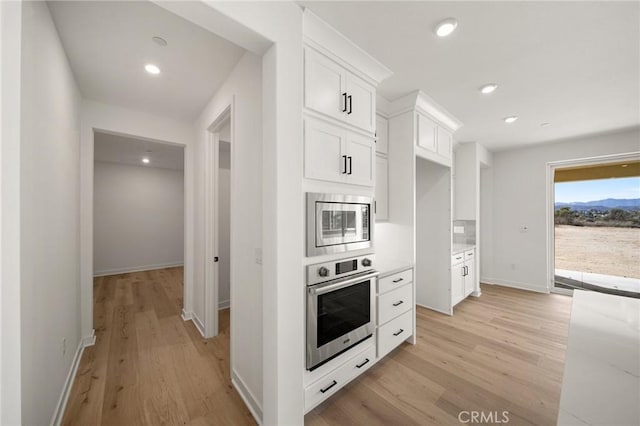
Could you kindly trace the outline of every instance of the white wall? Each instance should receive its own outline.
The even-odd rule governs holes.
[[[262,322],[262,266],[255,261],[255,249],[262,249],[262,189],[259,184],[262,174],[262,129],[259,124],[262,120],[262,68],[261,57],[247,52],[240,60],[228,78],[204,110],[197,122],[196,169],[201,171],[197,173],[196,186],[196,228],[205,228],[205,204],[207,197],[205,190],[206,146],[210,142],[208,129],[229,105],[233,104],[231,123],[231,134],[232,152],[230,178],[232,188],[231,209],[233,216],[230,223],[231,335],[231,358],[232,377],[247,391],[251,406],[260,416],[262,409],[262,330],[259,326]],[[205,318],[205,300],[208,294],[205,288],[204,268],[197,268],[195,277],[193,315],[201,320]],[[196,264],[205,262],[204,255],[205,236],[203,232],[196,237]]]
[[[481,209],[482,215],[481,241],[483,241],[482,282],[499,284],[544,292],[548,290],[547,255],[547,227],[546,220],[547,198],[546,164],[550,162],[640,151],[640,132],[638,128],[617,133],[588,136],[565,141],[494,153],[492,167],[483,172]],[[519,232],[519,226],[528,226],[528,232]]]
[[[50,423],[77,348],[80,344],[79,231],[79,120],[81,98],[46,4],[42,2],[23,2],[21,141],[20,147],[21,221],[20,225],[21,313],[22,425],[42,425]],[[66,353],[63,353],[63,339],[66,339]]]
[[[183,264],[184,242],[184,184],[183,171],[155,167],[127,165],[103,162],[94,162],[94,275],[101,275],[137,271]]]
[[[230,194],[230,160],[228,151],[225,151],[225,156],[221,155],[219,162],[218,198],[219,210],[218,226],[219,232],[218,240],[219,248],[219,271],[218,304],[220,308],[229,307],[230,297]]]
[[[0,205],[0,384],[0,425],[21,425],[21,370],[20,347],[21,342],[20,329],[20,208],[20,98],[21,72],[20,49],[21,45],[22,7],[21,2],[0,2],[0,114],[0,178],[1,192]]]

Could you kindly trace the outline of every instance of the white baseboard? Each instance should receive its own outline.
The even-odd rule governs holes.
[[[418,303],[415,304],[418,306],[420,306],[424,308],[438,312],[446,315],[451,316],[452,314],[451,312],[447,312],[430,306]]]
[[[51,421],[51,426],[58,426],[61,424],[73,384],[85,347],[91,346],[95,344],[95,330],[92,330],[91,335],[80,339],[78,346],[73,358],[70,369],[67,375],[64,385]]]
[[[546,287],[542,288],[534,284],[528,283],[524,283],[504,280],[492,278],[481,278],[481,283],[483,284],[496,285],[523,290],[531,291],[533,292],[549,294],[549,291]]]
[[[230,307],[230,300],[226,300],[222,301],[219,301],[218,305],[218,309],[221,310],[226,309]]]
[[[203,322],[200,320],[196,314],[192,312],[191,315],[191,320],[199,332],[202,336],[203,337],[205,337],[204,326]]]
[[[93,276],[96,277],[106,276],[127,273],[148,271],[167,268],[183,266],[185,262],[173,262],[169,263],[157,264],[151,265],[141,266],[122,268],[113,269],[101,271],[96,271]]]
[[[92,329],[90,335],[82,338],[81,340],[81,344],[85,347],[93,346],[96,342],[95,329]]]
[[[183,320],[184,321],[188,321],[192,320],[192,313],[190,312],[185,311],[185,309],[182,309],[182,313],[181,316]]]
[[[260,426],[262,423],[262,410],[261,406],[258,402],[254,396],[246,386],[244,382],[234,369],[232,372],[232,383],[234,387],[239,394],[256,421]]]

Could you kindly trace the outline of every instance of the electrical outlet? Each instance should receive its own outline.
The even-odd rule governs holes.
[[[64,356],[66,353],[66,342],[67,344],[66,338],[63,338],[62,343],[62,355]]]

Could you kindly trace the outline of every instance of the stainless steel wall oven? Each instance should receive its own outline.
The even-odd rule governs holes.
[[[371,257],[363,256],[308,266],[307,289],[307,325],[306,368],[312,370],[348,349],[373,335],[375,327],[375,289],[377,273],[373,268]]]

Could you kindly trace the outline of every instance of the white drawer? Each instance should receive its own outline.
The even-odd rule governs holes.
[[[350,381],[373,365],[376,359],[375,354],[375,346],[370,346],[369,348],[351,358],[346,362],[317,381],[305,388],[305,412],[307,412],[335,393]]]
[[[476,250],[472,249],[464,252],[464,256],[466,262],[467,261],[474,259],[475,255],[475,251]]]
[[[413,269],[409,269],[383,278],[378,278],[378,293],[382,294],[399,287],[405,284],[413,281]]]
[[[377,331],[378,358],[383,357],[405,340],[411,336],[413,332],[413,317],[414,311],[411,310],[405,313],[389,322],[379,327]]]
[[[409,310],[413,307],[413,286],[410,282],[403,286],[386,293],[378,296],[378,326],[386,323],[390,320]]]
[[[453,254],[451,257],[451,265],[455,265],[464,261],[465,257],[465,252],[459,252],[461,253]]]

